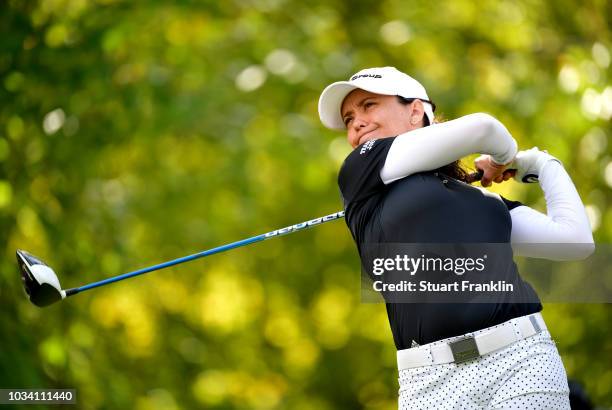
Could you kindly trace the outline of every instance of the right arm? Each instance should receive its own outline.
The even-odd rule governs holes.
[[[433,170],[453,162],[461,158],[474,153],[490,154],[495,164],[506,164],[512,161],[517,151],[517,143],[502,123],[490,115],[482,113],[477,113],[464,116],[457,119],[417,129],[400,135],[393,141],[380,174],[382,181],[386,184],[419,172]]]

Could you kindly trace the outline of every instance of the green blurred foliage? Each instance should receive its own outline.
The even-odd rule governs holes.
[[[612,238],[610,120],[612,111],[610,1],[472,1],[458,0],[401,2],[260,0],[152,2],[63,0],[7,1],[0,3],[0,269],[0,387],[77,388],[79,409],[110,408],[393,409],[397,403],[395,352],[383,305],[359,303],[359,264],[352,240],[342,221],[89,292],[43,310],[30,305],[24,296],[14,259],[15,248],[26,248],[52,265],[67,288],[333,212],[341,207],[335,180],[338,168],[349,149],[342,135],[325,129],[318,123],[317,98],[324,86],[367,66],[393,65],[421,79],[446,119],[482,110],[502,119],[524,149],[536,145],[558,156],[573,177],[589,212],[597,243],[609,243]],[[609,306],[596,304],[546,304],[544,314],[571,377],[579,379],[597,404],[612,405],[612,350]],[[506,196],[544,211],[540,188],[508,183],[494,188]]]

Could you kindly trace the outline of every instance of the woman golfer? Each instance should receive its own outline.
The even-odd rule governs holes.
[[[570,178],[559,161],[537,148],[517,153],[517,144],[505,127],[489,114],[474,114],[437,124],[434,116],[435,106],[419,82],[392,67],[364,69],[347,80],[331,84],[321,94],[319,102],[320,119],[327,128],[346,130],[348,142],[354,149],[345,160],[338,177],[348,225],[363,259],[364,244],[373,243],[486,243],[511,244],[514,254],[557,260],[586,258],[594,249],[592,234],[582,202]],[[531,286],[521,280],[515,268],[511,273],[520,293],[529,296],[530,303],[477,303],[469,304],[387,303],[387,312],[397,350],[399,373],[399,408],[446,409],[506,408],[525,409],[569,409],[567,377],[560,357],[540,312],[543,307]],[[480,183],[485,187],[513,177],[524,182],[539,182],[546,198],[547,214],[469,184],[468,175],[459,165],[459,159],[473,153],[483,154],[476,161],[476,167],[484,172]],[[570,250],[541,244],[578,244]]]

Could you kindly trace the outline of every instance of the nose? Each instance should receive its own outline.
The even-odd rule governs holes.
[[[360,117],[355,117],[352,122],[352,127],[357,131],[367,125],[367,122],[363,117],[359,116]]]
[[[348,134],[347,134],[349,141],[353,147],[357,147],[359,138],[360,130],[368,125],[368,121],[361,116],[356,116],[352,121],[348,129]]]

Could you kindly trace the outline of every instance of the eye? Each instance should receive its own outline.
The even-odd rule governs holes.
[[[352,120],[352,117],[345,117],[344,119],[344,123],[348,128],[348,126]]]
[[[366,109],[366,110],[371,107],[377,104],[373,101],[368,101],[364,103],[364,109]]]

